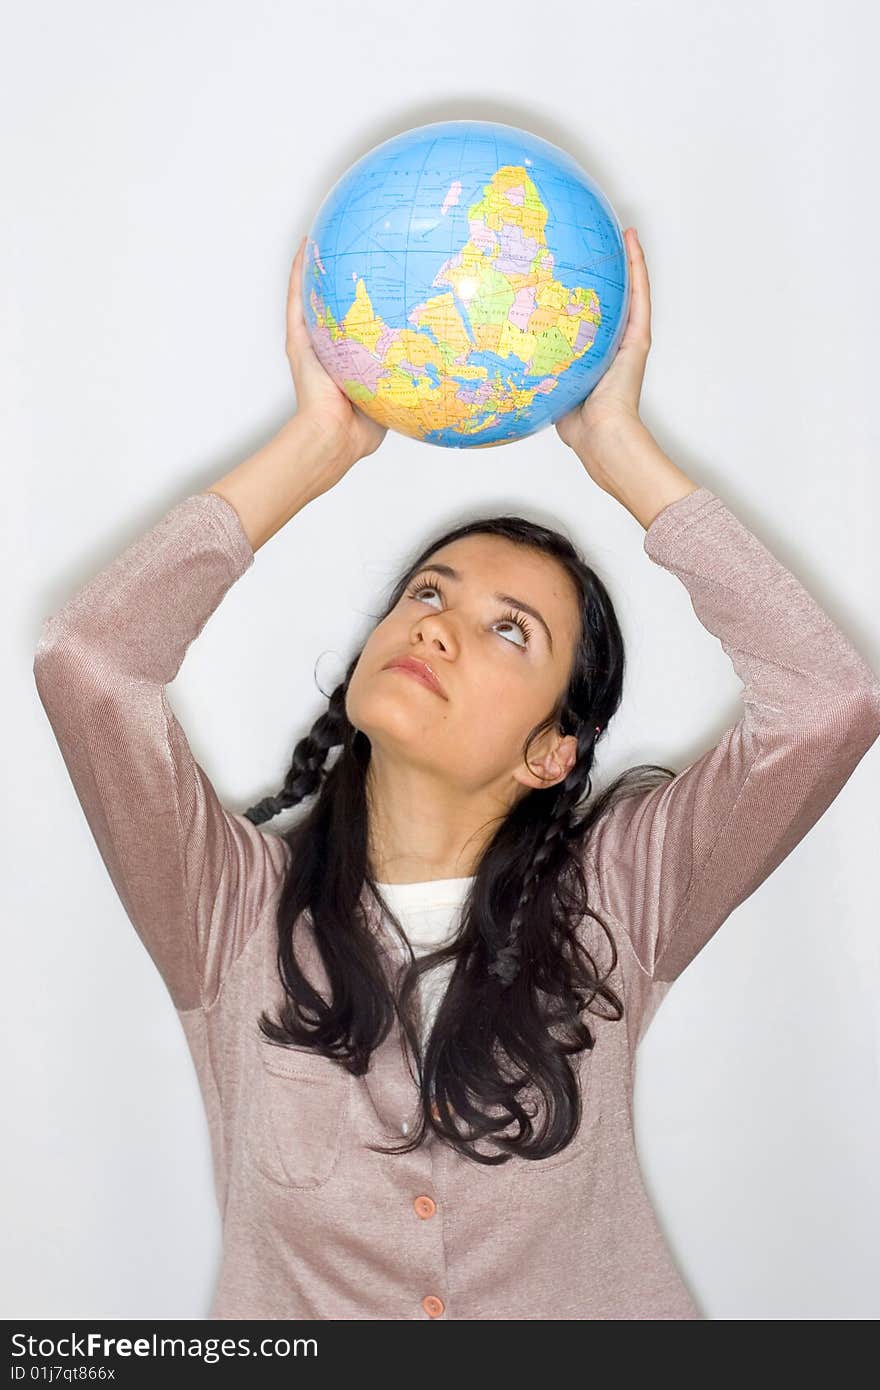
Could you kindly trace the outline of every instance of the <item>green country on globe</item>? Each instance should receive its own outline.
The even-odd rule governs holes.
[[[373,149],[352,165],[324,199],[309,231],[303,263],[303,312],[317,356],[334,381],[361,410],[383,426],[424,442],[457,448],[497,445],[527,437],[550,425],[588,395],[612,361],[625,328],[631,293],[626,249],[619,221],[600,187],[564,150],[526,131],[492,122],[459,120],[430,124],[399,134]]]

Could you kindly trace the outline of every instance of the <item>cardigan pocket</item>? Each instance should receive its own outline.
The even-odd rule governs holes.
[[[327,1183],[340,1157],[353,1077],[342,1065],[309,1049],[292,1048],[261,1041],[257,1044],[259,1053],[252,1104],[246,1125],[246,1143],[254,1165],[265,1177],[282,1187],[313,1191]]]

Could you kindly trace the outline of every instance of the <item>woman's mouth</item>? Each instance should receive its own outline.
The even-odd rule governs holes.
[[[413,677],[443,698],[447,698],[440,682],[428,664],[416,658],[410,657],[394,658],[383,669],[398,670]]]

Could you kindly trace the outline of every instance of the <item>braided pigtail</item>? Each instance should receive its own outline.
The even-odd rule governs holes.
[[[521,969],[521,928],[539,876],[558,839],[572,830],[572,814],[583,797],[585,779],[589,780],[589,769],[592,763],[592,750],[601,728],[597,724],[585,740],[585,745],[579,752],[575,767],[581,769],[581,775],[576,777],[571,786],[562,785],[554,813],[548,821],[540,846],[532,858],[506,942],[494,952],[487,972],[499,979],[502,988],[509,988]]]
[[[346,734],[351,728],[345,709],[346,681],[337,686],[330,696],[327,709],[317,718],[309,733],[296,742],[291,764],[280,792],[273,796],[266,797],[243,813],[254,824],[263,823],[300,802],[318,789],[326,774],[325,762],[330,751],[344,742]]]

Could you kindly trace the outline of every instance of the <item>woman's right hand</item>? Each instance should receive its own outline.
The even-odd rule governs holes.
[[[304,316],[301,285],[304,250],[307,237],[303,236],[293,262],[290,275],[287,303],[286,352],[293,376],[297,401],[297,416],[308,418],[313,429],[325,440],[335,456],[354,462],[375,452],[384,439],[387,429],[374,421],[355,406],[327,373],[314,350]]]

